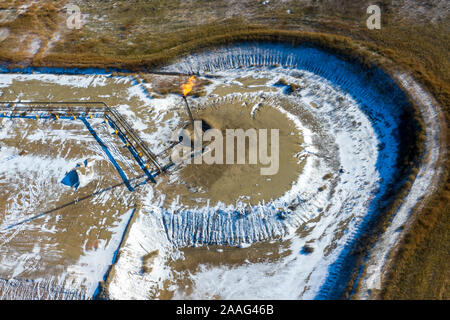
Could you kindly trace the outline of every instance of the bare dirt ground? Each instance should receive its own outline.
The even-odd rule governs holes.
[[[206,121],[214,129],[219,129],[226,141],[226,130],[239,128],[244,130],[253,129],[265,129],[269,130],[274,129],[279,130],[279,169],[276,174],[268,176],[261,175],[261,168],[269,165],[257,164],[249,164],[249,142],[246,138],[246,164],[240,165],[233,164],[227,165],[218,164],[214,165],[202,164],[185,165],[179,172],[181,181],[171,181],[170,177],[164,177],[161,181],[163,186],[161,192],[166,195],[166,201],[169,203],[178,197],[182,203],[188,206],[206,204],[207,200],[212,205],[216,205],[220,201],[227,205],[234,204],[238,199],[248,204],[255,205],[263,200],[267,201],[278,198],[286,192],[297,178],[302,166],[298,162],[296,156],[301,150],[300,146],[302,142],[298,131],[286,116],[270,106],[261,105],[252,118],[252,109],[258,102],[243,98],[234,101],[211,104],[200,110],[195,109],[194,118]],[[226,163],[225,157],[227,150],[225,145],[222,162]],[[234,143],[235,150],[233,154],[237,154],[237,142]],[[270,150],[270,135],[268,141],[268,150]]]
[[[7,279],[35,280],[41,286],[59,286],[65,289],[76,288],[87,297],[98,279],[92,280],[90,268],[97,269],[89,260],[89,256],[117,249],[112,247],[123,230],[115,230],[122,224],[127,212],[134,207],[133,194],[128,190],[116,169],[81,120],[34,118],[30,119],[10,118],[0,118],[2,152],[6,152],[1,159],[4,169],[0,177],[0,190],[1,259],[0,278]],[[100,92],[111,105],[117,105],[130,86],[113,79],[106,86],[77,88],[49,81],[27,80],[18,78],[1,88],[2,100],[16,100],[18,96],[25,100],[73,100],[97,98]],[[142,176],[143,172],[118,137],[111,134],[112,130],[100,118],[87,120],[110,150],[133,186],[136,178]],[[93,160],[93,179],[85,186],[81,186],[78,190],[60,183],[66,173],[85,160]],[[0,293],[10,298],[21,297],[20,293],[11,289],[14,283],[2,282]],[[139,99],[130,99],[132,105],[139,105]],[[146,179],[139,178],[140,183]]]

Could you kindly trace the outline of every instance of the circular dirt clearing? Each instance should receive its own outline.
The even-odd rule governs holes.
[[[223,141],[213,139],[203,142],[203,147],[209,145],[212,150],[204,152],[202,156],[198,156],[188,164],[184,164],[178,169],[179,177],[175,181],[168,177],[163,177],[164,181],[158,184],[157,190],[166,196],[165,204],[170,204],[176,197],[182,205],[191,207],[208,203],[214,205],[221,202],[227,205],[234,204],[238,201],[245,204],[252,205],[277,198],[283,195],[297,179],[302,169],[302,164],[296,156],[301,152],[302,137],[300,131],[279,106],[275,107],[261,98],[247,99],[243,96],[235,99],[221,99],[217,101],[208,103],[204,106],[194,106],[195,113],[194,118],[205,122],[213,129],[219,130]],[[236,129],[242,130],[245,135],[245,139],[235,137]],[[261,136],[266,136],[267,148],[260,148]],[[238,165],[238,154],[243,156],[245,151],[245,162]],[[211,164],[206,163],[208,157],[215,158],[215,163]],[[192,126],[188,125],[187,130],[192,132]],[[213,149],[212,143],[219,147]],[[223,153],[219,150],[222,145]],[[260,152],[264,153],[262,158]]]

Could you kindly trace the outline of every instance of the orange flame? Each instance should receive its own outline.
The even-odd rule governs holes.
[[[188,83],[182,84],[182,86],[183,96],[187,96],[192,90],[192,89],[195,84],[195,76],[191,76],[188,81]]]

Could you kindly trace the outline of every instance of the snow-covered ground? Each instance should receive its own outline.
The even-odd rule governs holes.
[[[390,225],[371,251],[365,275],[361,280],[361,288],[358,294],[358,299],[370,299],[372,291],[381,289],[383,278],[385,272],[389,266],[389,258],[402,236],[402,232],[399,232],[401,226],[407,225],[412,211],[424,196],[430,194],[434,191],[434,185],[440,174],[440,169],[437,167],[440,155],[442,151],[439,136],[439,112],[437,106],[437,102],[410,75],[399,72],[395,76],[403,87],[419,106],[422,118],[426,126],[426,153],[424,156],[425,161],[421,167],[408,195],[405,198],[402,205],[394,216]]]
[[[93,231],[101,239],[92,243],[81,236],[82,252],[64,263],[64,271],[56,262],[53,279],[36,277],[35,280],[84,290],[88,296],[92,295],[113,257],[135,204],[139,204],[134,221],[130,226],[107,287],[110,298],[144,299],[162,297],[162,291],[170,291],[175,298],[270,299],[335,298],[340,292],[345,260],[352,244],[365,230],[365,224],[375,212],[378,204],[395,175],[398,145],[397,124],[405,96],[388,76],[378,69],[367,73],[358,67],[317,49],[268,44],[242,44],[188,56],[168,66],[162,70],[210,76],[205,97],[195,98],[192,105],[204,105],[215,99],[262,99],[288,116],[303,135],[303,149],[298,159],[306,162],[295,183],[280,198],[264,202],[245,210],[239,204],[189,207],[176,203],[165,203],[164,196],[158,196],[151,184],[143,185],[131,195],[127,190],[114,191],[114,196],[102,192],[92,198],[93,205],[107,207],[112,203],[127,203],[128,210],[101,212],[100,217],[93,216],[85,235]],[[11,281],[15,278],[25,279],[30,271],[42,267],[42,255],[53,256],[55,262],[67,248],[47,246],[21,247],[21,233],[32,239],[36,237],[59,238],[71,249],[69,239],[59,236],[72,226],[61,215],[45,216],[37,224],[21,224],[18,228],[7,229],[38,209],[36,200],[48,196],[68,198],[60,184],[48,184],[60,180],[62,174],[87,158],[107,161],[105,154],[81,124],[63,125],[55,130],[47,123],[32,128],[25,120],[19,120],[25,124],[23,134],[28,144],[51,144],[58,150],[52,155],[21,154],[17,147],[3,146],[0,152],[0,183],[19,184],[17,195],[22,201],[12,200],[1,221],[0,250],[2,258],[0,276]],[[0,74],[0,90],[25,101],[38,98],[12,88],[19,83],[43,83],[39,90],[45,99],[57,94],[50,87],[70,88],[80,100],[111,100],[156,154],[165,150],[180,122],[179,114],[172,110],[180,104],[180,97],[172,94],[156,99],[150,97],[151,85],[136,82],[132,77],[113,77],[107,74],[67,75],[38,73],[34,74]],[[406,200],[382,239],[373,250],[366,278],[361,280],[366,291],[362,297],[367,299],[369,290],[378,286],[390,251],[396,244],[400,235],[396,230],[406,222],[411,209],[427,191],[435,176],[434,167],[438,157],[437,121],[432,101],[410,76],[399,74],[399,79],[410,94],[426,106],[424,116],[429,126],[427,143],[431,146],[428,165],[423,167]],[[181,275],[173,267],[173,262],[189,259],[181,248],[190,246],[223,245],[236,250],[250,250],[255,242],[284,246],[285,254],[274,260],[264,262],[233,264],[223,261],[219,264],[199,263],[197,270],[189,270],[182,283],[188,283],[192,290],[187,290],[178,281]],[[139,174],[132,159],[124,155],[107,126],[94,119],[91,124],[129,175]],[[239,79],[246,78],[270,79],[265,85],[269,90],[246,93],[232,93],[224,97],[213,97],[214,88],[239,84]],[[19,132],[17,123],[5,118],[1,124],[0,139],[7,139]],[[64,148],[57,146],[85,140],[91,141],[84,145],[86,153],[75,158]],[[142,257],[157,250],[148,273],[142,273]],[[301,88],[290,94],[278,83],[281,78]],[[87,185],[99,189],[100,172]],[[0,284],[0,293],[9,298],[7,286]],[[32,181],[24,179],[23,172],[31,173]],[[108,236],[97,230],[97,222]]]
[[[269,203],[259,204],[243,215],[237,212],[240,206],[221,206],[180,209],[176,203],[164,209],[164,199],[155,197],[151,190],[142,196],[144,205],[137,220],[132,226],[109,286],[111,298],[151,298],[168,281],[175,298],[210,298],[216,296],[226,299],[289,299],[332,298],[339,294],[343,263],[352,244],[364,230],[365,224],[375,212],[377,204],[394,178],[398,146],[397,123],[405,97],[388,76],[379,70],[366,75],[357,67],[319,50],[306,47],[293,48],[279,45],[257,45],[243,44],[185,57],[162,70],[215,76],[210,79],[213,83],[207,90],[209,95],[215,86],[233,83],[242,77],[269,78],[273,86],[281,78],[300,86],[300,90],[288,96],[281,87],[276,93],[257,92],[252,95],[263,95],[277,105],[289,106],[289,115],[294,116],[305,138],[304,153],[306,164],[297,181],[285,195]],[[177,276],[168,266],[173,259],[184,259],[176,248],[188,245],[220,244],[247,247],[256,241],[268,241],[280,237],[284,243],[289,243],[289,255],[269,263],[248,263],[232,267],[225,261],[219,266],[200,264],[199,269],[189,274],[192,290],[189,294],[172,280]],[[140,257],[153,250],[159,250],[158,258],[153,263],[154,269],[148,274],[142,274]],[[318,192],[326,173],[331,173],[333,178],[327,184],[326,191]],[[305,244],[313,248],[313,253],[303,254]],[[301,237],[296,231],[300,227],[308,232]],[[285,219],[278,218],[280,210],[288,213]]]
[[[14,299],[91,298],[112,261],[134,207],[133,195],[126,187],[110,188],[122,181],[104,151],[80,120],[49,119],[39,112],[31,115],[30,119],[18,118],[9,118],[10,111],[6,112],[0,120],[0,299]],[[101,90],[104,95],[112,96],[124,94],[121,109],[131,108],[124,103],[131,101],[126,91],[136,85],[131,78],[112,78],[108,75],[57,75],[44,73],[22,74],[0,74],[0,94],[3,100],[21,99],[25,101],[60,99],[74,100],[70,94],[80,100],[91,99],[91,95]],[[123,143],[111,133],[112,129],[100,118],[86,119],[130,179],[143,173],[131,155],[123,150]],[[60,182],[67,173],[89,159],[89,167],[79,167],[80,186],[77,190]],[[122,91],[114,84],[122,86]]]

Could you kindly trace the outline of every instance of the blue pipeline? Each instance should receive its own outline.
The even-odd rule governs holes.
[[[19,114],[11,115],[5,114],[4,116],[1,112],[0,114],[0,118],[9,118],[34,119],[55,119],[55,115],[46,115],[42,116],[38,114],[36,118],[36,115],[25,115],[23,116]],[[58,116],[59,119],[69,120],[73,120],[73,116]],[[103,113],[102,115],[96,114],[92,114],[93,118],[104,118]],[[75,115],[77,119],[89,119],[89,117],[87,116],[77,116]]]
[[[80,116],[75,118],[82,120],[90,132],[105,151],[113,164],[115,166],[128,188],[132,191],[134,190],[129,183],[128,179],[123,171],[114,159],[107,148],[86,120],[90,117]],[[148,171],[145,164],[139,156],[137,151],[130,142],[130,147],[127,147],[141,168],[152,182],[156,183],[155,178],[154,180],[155,175]],[[0,118],[11,118],[34,119],[55,119],[53,115],[43,116],[38,115],[38,117],[34,116],[6,115],[0,114]],[[107,117],[109,125],[114,129],[117,129],[113,121],[110,117]],[[74,120],[72,116],[59,116],[59,120],[60,119]],[[118,135],[125,144],[127,141],[126,137],[120,133]],[[101,115],[93,114],[93,117],[98,118],[104,118],[103,114]]]
[[[113,255],[111,264],[108,269],[106,273],[104,275],[102,280],[105,281],[107,280],[107,277],[112,267],[117,261],[119,251],[122,246],[126,233],[129,227],[133,217],[137,209],[133,209],[131,213],[127,223],[122,234],[121,239],[118,246]],[[100,292],[101,287],[99,283],[92,297],[92,299],[96,299]]]
[[[145,164],[142,160],[137,151],[131,143],[130,142],[127,148],[133,156],[141,168],[153,183],[156,183],[155,179],[153,174],[149,172],[145,166]],[[108,119],[107,123],[109,124],[111,128],[115,130],[117,129],[119,138],[120,138],[125,145],[128,141],[124,135],[120,132],[118,127],[117,127],[112,119],[108,116],[105,117]]]
[[[114,72],[130,73],[130,71],[125,69],[115,68],[108,68],[108,70],[100,68],[73,68],[51,67],[36,67],[14,68],[9,68],[4,65],[0,67],[0,73],[14,73],[31,74],[35,73],[50,74],[57,74],[80,75],[109,75]]]
[[[129,182],[129,181],[126,175],[114,158],[107,147],[99,137],[85,118],[81,118],[81,119],[89,131],[99,144],[102,148],[118,172],[128,189],[133,193],[134,189]]]

